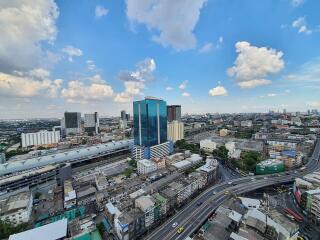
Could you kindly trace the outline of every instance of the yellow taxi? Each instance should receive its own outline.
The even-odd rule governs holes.
[[[177,233],[180,234],[184,231],[184,227],[182,226],[181,226],[177,229]]]

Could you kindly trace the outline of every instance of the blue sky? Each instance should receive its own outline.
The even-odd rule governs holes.
[[[97,111],[104,116],[117,116],[122,109],[132,112],[132,101],[150,95],[163,98],[170,104],[181,104],[184,113],[228,112],[265,112],[269,110],[305,111],[307,109],[320,108],[319,86],[320,80],[320,2],[315,0],[273,0],[248,1],[198,0],[141,0],[67,1],[57,0],[13,1],[5,0],[0,2],[0,31],[4,35],[0,39],[0,102],[1,118],[60,117],[65,110],[87,112]]]

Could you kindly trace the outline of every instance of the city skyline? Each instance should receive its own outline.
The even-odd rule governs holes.
[[[252,1],[230,2],[206,0],[168,2],[170,1],[99,1],[91,2],[79,1],[76,6],[71,2],[37,0],[36,4],[26,1],[17,2],[5,1],[0,2],[0,29],[3,34],[0,40],[0,119],[46,118],[61,117],[66,110],[83,113],[98,112],[100,116],[118,116],[123,109],[132,115],[132,102],[151,95],[165,99],[169,105],[179,104],[183,106],[183,114],[216,113],[265,112],[270,110],[294,112],[320,108],[319,92],[320,72],[320,51],[318,44],[320,33],[320,20],[317,15],[320,3],[316,1],[306,0],[263,1],[257,3]]]

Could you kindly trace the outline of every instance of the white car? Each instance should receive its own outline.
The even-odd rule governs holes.
[[[177,227],[178,223],[176,222],[175,221],[172,225],[173,228]]]

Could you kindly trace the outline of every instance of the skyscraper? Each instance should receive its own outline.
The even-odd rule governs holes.
[[[167,121],[166,102],[160,99],[148,97],[144,100],[133,102],[134,122],[134,143],[137,145],[150,147],[149,146],[160,144],[167,141]]]
[[[64,126],[64,134],[68,136],[68,135],[73,134],[75,135],[80,133],[81,131],[81,113],[79,112],[65,112],[62,126]]]
[[[95,113],[89,114],[84,114],[84,126],[85,130],[89,135],[98,134],[99,132],[99,119],[98,114],[96,111]]]
[[[133,105],[134,136],[134,140],[133,157],[138,160],[146,158],[147,159],[153,157],[161,157],[167,155],[173,151],[173,146],[172,142],[167,140],[167,112],[166,103],[164,100],[152,97],[147,97],[143,100],[134,102]]]
[[[126,112],[127,111],[123,110],[121,112],[121,120],[126,120]]]
[[[168,105],[167,108],[167,118],[168,122],[172,122],[172,121],[176,120],[180,122],[181,120],[181,106],[179,105]]]

